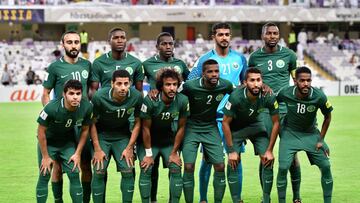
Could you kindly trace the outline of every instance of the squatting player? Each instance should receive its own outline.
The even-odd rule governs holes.
[[[156,83],[156,87],[160,93],[158,95],[156,99],[151,99],[149,95],[145,98],[141,110],[140,116],[142,120],[142,126],[143,142],[138,144],[137,149],[140,162],[141,172],[140,174],[139,185],[141,197],[143,203],[150,203],[151,180],[152,172],[151,168],[153,163],[153,157],[162,156],[168,166],[170,174],[170,185],[171,203],[178,203],[180,199],[183,187],[182,181],[181,170],[182,162],[179,156],[180,145],[181,145],[184,135],[186,121],[189,114],[189,105],[188,98],[182,94],[176,92],[182,80],[180,74],[174,69],[167,69],[159,70]],[[175,118],[177,121],[177,128],[174,127]]]
[[[43,84],[42,103],[44,107],[49,102],[51,89],[54,89],[55,99],[61,98],[65,82],[72,78],[80,81],[82,85],[82,97],[87,98],[88,85],[89,74],[91,70],[91,63],[85,59],[78,57],[80,49],[80,35],[74,31],[67,31],[62,35],[61,44],[65,51],[64,56],[49,65],[48,72]],[[91,156],[90,141],[88,140],[83,151],[81,159],[82,159],[81,166],[81,178],[83,190],[83,194],[84,202],[86,203],[90,201],[90,196],[91,190],[90,185],[92,173],[91,172]],[[54,164],[52,178],[52,186],[55,202],[62,202],[62,172],[61,165],[55,161]],[[79,140],[79,132],[75,134],[77,140]],[[78,127],[74,127],[76,131],[79,131]]]
[[[92,106],[90,102],[82,98],[83,85],[77,80],[70,80],[65,83],[63,90],[63,96],[48,103],[41,112],[37,121],[39,123],[38,128],[38,149],[40,153],[38,157],[40,170],[38,182],[36,188],[36,197],[38,203],[46,202],[48,194],[48,182],[50,179],[52,167],[55,161],[60,164],[63,171],[67,173],[70,184],[70,194],[73,202],[83,203],[83,193],[79,178],[79,168],[82,150],[86,142],[92,117]],[[74,128],[77,124],[81,126],[81,133],[79,143],[77,145],[74,139],[75,133]]]
[[[233,202],[237,203],[241,200],[237,194],[238,186],[237,182],[238,178],[238,174],[234,171],[238,166],[241,159],[240,154],[241,147],[244,141],[248,139],[253,143],[255,154],[259,154],[263,170],[263,176],[262,180],[265,182],[273,182],[273,161],[274,163],[273,149],[279,130],[279,125],[278,104],[275,95],[270,96],[270,94],[263,96],[261,92],[262,84],[262,76],[260,70],[253,68],[249,68],[246,72],[244,81],[245,87],[239,87],[231,93],[230,97],[224,108],[223,129],[224,134],[228,151],[228,182]],[[272,131],[270,137],[267,134],[264,122],[258,117],[259,113],[266,109],[268,109],[273,123]],[[270,202],[270,198],[271,188],[267,187],[263,187],[263,202],[268,203]]]
[[[209,59],[213,59],[217,61],[219,65],[220,78],[226,79],[233,83],[234,86],[238,86],[244,78],[244,74],[247,68],[247,63],[245,57],[241,54],[230,48],[231,28],[229,24],[225,23],[215,23],[212,28],[212,38],[216,47],[199,58],[189,76],[188,79],[193,79],[198,78],[202,76],[202,66],[205,61]],[[207,202],[207,192],[209,180],[211,172],[211,164],[203,158],[201,164],[199,176],[200,202]],[[220,133],[221,137],[223,137],[222,128],[222,121],[223,115],[222,110],[224,106],[228,99],[228,95],[225,95],[224,99],[221,102],[217,110],[217,116],[218,126]],[[240,161],[238,169],[239,177],[238,183],[239,185],[238,196],[242,197],[241,196],[242,186],[242,165]]]
[[[190,116],[187,122],[185,135],[183,143],[183,150],[182,150],[185,167],[183,178],[183,184],[184,194],[186,202],[193,202],[194,190],[194,175],[195,163],[199,144],[201,143],[203,147],[203,152],[208,162],[214,165],[214,179],[213,183],[214,189],[214,202],[217,203],[222,201],[226,186],[224,167],[224,156],[221,138],[217,127],[216,116],[216,111],[218,106],[225,95],[231,93],[233,88],[233,84],[227,80],[219,78],[219,65],[217,61],[212,59],[209,59],[202,64],[202,78],[187,81],[183,86],[182,93],[188,96],[190,107]]]
[[[284,119],[283,126],[280,133],[279,156],[279,166],[277,180],[277,184],[279,203],[286,203],[287,172],[290,167],[295,155],[299,151],[305,151],[309,159],[311,164],[318,166],[321,172],[321,183],[323,191],[324,203],[330,203],[332,198],[333,180],[330,165],[328,148],[324,140],[331,120],[331,112],[333,108],[324,93],[319,89],[311,86],[311,71],[306,67],[301,67],[296,70],[295,79],[295,85],[290,87],[285,88],[280,91],[277,97],[279,102],[285,102],[288,111]],[[319,108],[324,116],[321,131],[318,131],[316,115]]]
[[[152,99],[155,99],[159,91],[156,87],[156,78],[157,72],[164,68],[173,68],[181,74],[182,78],[186,79],[189,75],[189,71],[185,63],[180,59],[174,57],[174,40],[171,34],[167,32],[162,32],[157,36],[156,43],[156,48],[159,53],[151,57],[145,61],[143,63],[144,72],[150,84],[150,90],[149,94]],[[152,173],[151,177],[152,179],[151,184],[152,182],[151,191],[151,200],[152,202],[156,201],[157,188],[158,182],[158,175],[159,157],[154,157],[155,162],[152,168]]]
[[[104,201],[105,185],[105,176],[110,160],[110,154],[114,157],[116,163],[117,169],[121,174],[120,188],[122,195],[122,201],[128,203],[132,202],[133,198],[134,186],[133,162],[134,158],[133,148],[141,128],[141,122],[139,116],[142,100],[142,93],[131,87],[131,77],[128,71],[124,70],[115,70],[112,75],[111,87],[106,87],[102,88],[93,95],[92,102],[94,106],[94,125],[91,126],[91,136],[93,140],[94,150],[94,157],[93,159],[94,171],[92,183],[92,196],[95,203]],[[130,126],[129,117],[134,114],[135,120],[132,132],[130,132]]]
[[[294,80],[296,67],[296,54],[291,50],[278,44],[280,37],[279,29],[275,23],[266,23],[262,28],[262,32],[261,37],[265,45],[252,53],[249,58],[249,66],[256,67],[262,71],[264,83],[270,87],[276,94],[281,90],[279,89],[289,86],[290,75]],[[300,192],[301,172],[299,163],[295,155],[294,161],[290,169],[293,193],[293,199],[294,203],[301,203]],[[260,115],[265,123],[269,137],[272,130],[272,121],[269,112],[266,110]],[[279,110],[280,120],[282,120],[286,113],[286,108],[285,104],[280,102],[279,105]],[[272,182],[265,182],[261,181],[261,184],[264,183],[263,187],[272,187]],[[260,162],[259,172],[260,178],[264,176],[261,175],[262,170]]]

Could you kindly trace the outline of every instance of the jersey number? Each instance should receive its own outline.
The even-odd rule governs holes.
[[[270,72],[273,68],[272,64],[272,60],[268,60],[268,69]]]
[[[170,112],[163,112],[161,113],[162,115],[161,119],[164,120],[169,120],[170,118],[170,114],[171,116]]]
[[[81,79],[80,72],[76,71],[77,72],[73,72],[71,73],[74,80],[77,80],[81,82]]]
[[[297,103],[297,113],[304,114],[306,110],[306,108],[305,104]]]
[[[251,116],[254,112],[254,110],[253,109],[249,109],[250,111],[249,116]]]
[[[72,122],[72,119],[68,119],[65,125],[66,128],[67,126],[67,128],[71,126]]]
[[[123,118],[123,117],[125,113],[126,109],[117,109],[118,114],[117,115],[118,118]]]
[[[212,95],[208,95],[207,98],[208,100],[206,104],[209,104],[210,106],[211,102],[211,101],[213,97]]]
[[[223,74],[225,75],[230,74],[231,70],[230,64],[221,64],[223,70]]]

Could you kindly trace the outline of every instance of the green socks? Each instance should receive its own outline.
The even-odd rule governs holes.
[[[213,182],[214,192],[214,197],[215,203],[221,203],[225,192],[226,184],[225,172],[221,172],[215,171],[214,174]]]
[[[188,203],[193,203],[194,193],[194,172],[184,172],[183,179],[183,186],[185,201]]]
[[[51,182],[54,199],[54,202],[57,203],[63,203],[62,194],[63,196],[63,182],[62,180],[58,182]]]

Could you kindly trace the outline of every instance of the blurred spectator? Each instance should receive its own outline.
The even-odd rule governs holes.
[[[40,79],[39,75],[35,75],[34,82],[35,85],[41,85],[42,84],[42,80]]]
[[[35,74],[34,70],[33,72],[30,66],[29,69],[27,73],[26,74],[26,84],[29,85],[34,84]]]
[[[313,39],[314,35],[313,37],[313,31],[309,30],[308,32],[307,30],[307,42],[310,43],[314,42],[314,37]]]
[[[299,43],[303,45],[306,45],[307,43],[307,36],[306,32],[304,28],[302,28],[300,32],[299,31],[297,39],[298,43]]]
[[[5,86],[10,85],[12,81],[11,78],[10,72],[8,71],[8,67],[6,63],[4,69],[4,70],[1,77],[1,83]]]
[[[82,32],[80,34],[81,51],[83,54],[86,53],[87,53],[88,43],[88,33],[84,30],[82,30]]]
[[[14,40],[16,41],[20,41],[20,39],[21,39],[19,30],[17,30],[15,31]]]
[[[203,44],[204,43],[204,39],[201,33],[198,33],[195,41],[196,44]]]
[[[290,33],[289,34],[288,38],[289,48],[293,50],[295,53],[296,51],[296,35],[293,29],[292,29]]]
[[[39,30],[37,29],[34,34],[33,37],[34,41],[42,41],[43,39],[43,38]]]
[[[61,51],[57,49],[52,52],[52,53],[54,56],[56,60],[60,58],[61,58]]]
[[[333,44],[334,36],[334,35],[333,31],[330,31],[327,36],[327,42]]]
[[[320,33],[318,37],[316,37],[316,42],[319,44],[324,44],[327,39],[326,38],[323,34],[324,33]]]
[[[127,47],[126,51],[129,52],[135,52],[135,48],[133,44],[131,42]]]
[[[285,38],[280,38],[279,43],[278,43],[280,46],[287,47],[287,45],[284,39]]]
[[[99,49],[96,49],[95,54],[95,59],[101,56],[102,54]]]
[[[15,41],[15,31],[13,30],[11,30],[9,35],[8,42],[10,42],[10,43],[14,41]]]

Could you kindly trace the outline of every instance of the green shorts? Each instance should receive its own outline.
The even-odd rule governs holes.
[[[51,146],[47,146],[48,153],[51,158],[52,159],[60,162],[62,167],[63,172],[69,173],[67,172],[73,172],[72,170],[74,166],[74,163],[72,162],[68,163],[68,162],[73,154],[74,156],[74,154],[76,150],[76,144],[73,142],[69,142],[64,145],[65,146],[57,147]],[[39,144],[38,145],[38,163],[39,167],[41,166],[42,158],[42,156]],[[74,172],[79,172],[78,168],[76,168]]]
[[[88,135],[88,137],[83,148],[81,155],[81,160],[84,161],[84,160],[90,162],[92,158],[92,143],[90,137],[90,135]],[[75,135],[76,143],[78,143],[80,139],[81,133],[81,126],[75,126]]]
[[[279,145],[279,167],[284,168],[289,168],[293,160],[295,154],[299,151],[305,151],[312,166],[313,164],[318,166],[324,164],[324,162],[329,165],[329,159],[327,154],[328,148],[327,144],[324,141],[324,146],[318,151],[316,151],[316,145],[320,137],[320,132],[318,131],[311,133],[307,133],[295,131],[288,128],[284,127],[281,132],[281,137]]]
[[[117,169],[117,171],[127,171],[131,169],[132,168],[128,166],[125,159],[120,160],[122,159],[121,158],[122,153],[128,144],[130,139],[128,138],[122,138],[124,139],[114,140],[99,139],[99,143],[102,150],[105,153],[108,160],[104,160],[104,169],[102,170],[106,171],[109,165],[110,159],[112,155],[116,163]],[[101,137],[100,133],[98,137]]]
[[[224,154],[223,150],[222,141],[217,126],[209,126],[209,131],[203,132],[196,131],[190,128],[186,128],[182,151],[183,155],[184,163],[189,163],[194,164],[197,156],[199,144],[201,143],[203,147],[203,152],[206,159],[209,163],[215,164],[224,163]]]
[[[166,146],[152,146],[153,160],[155,157],[159,156],[161,157],[163,161],[163,165],[167,166],[165,167],[167,168],[169,164],[169,157],[172,151],[173,147],[173,145],[170,145]],[[138,145],[137,146],[137,154],[141,164],[141,162],[145,156],[146,155],[145,150],[143,143],[142,143]]]
[[[269,138],[267,135],[267,133],[264,125],[263,122],[255,122],[257,123],[253,123],[242,129],[234,132],[232,132],[232,137],[234,150],[239,153],[241,152],[242,143],[246,141],[246,139],[248,139],[253,143],[255,155],[259,155],[257,154],[263,155],[268,147],[269,143]]]

